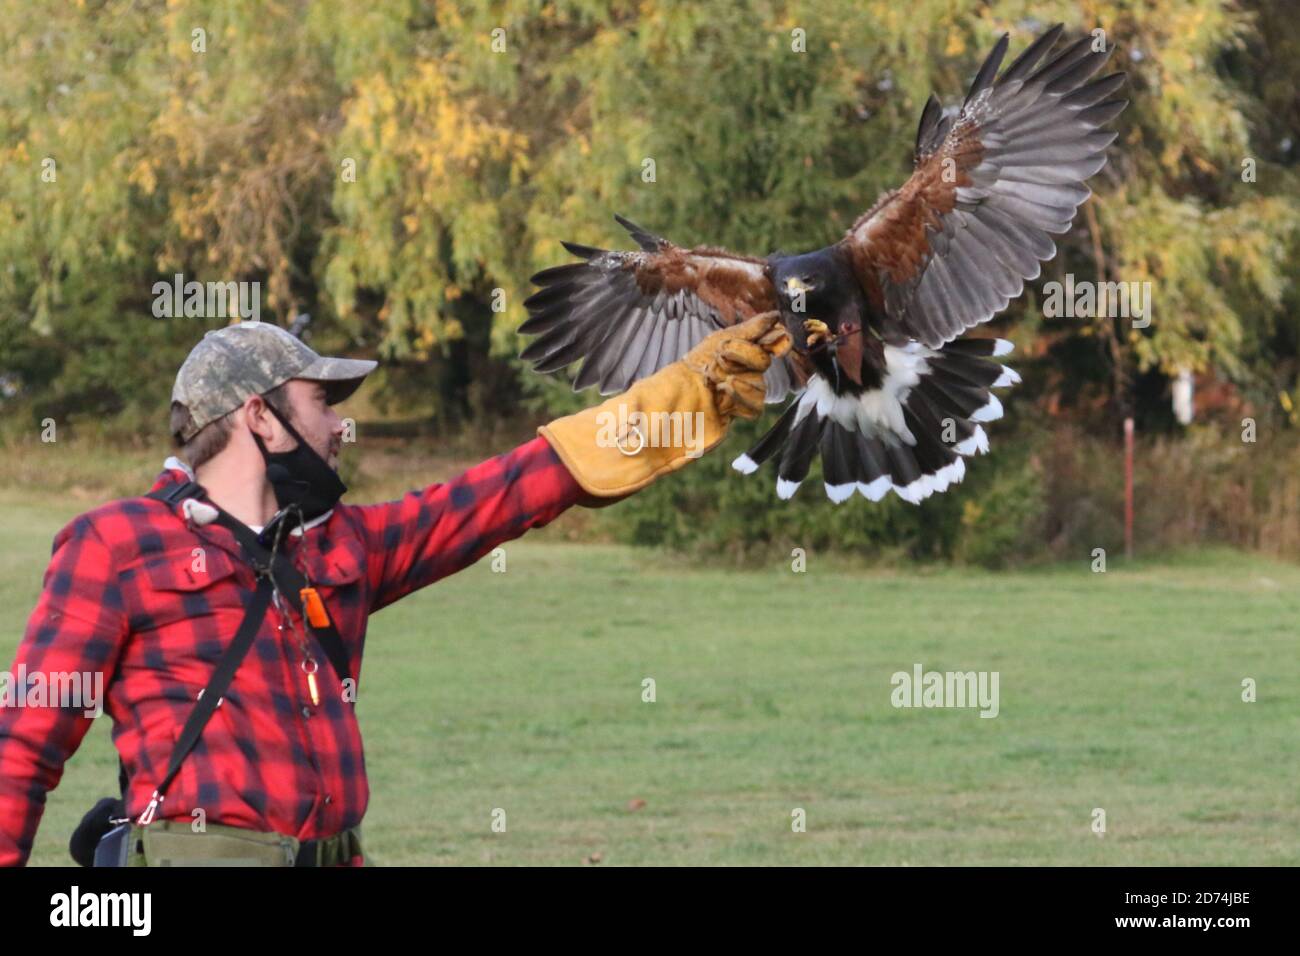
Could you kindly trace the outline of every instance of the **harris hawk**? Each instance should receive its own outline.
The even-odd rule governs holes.
[[[744,256],[711,245],[684,249],[616,215],[640,251],[611,251],[565,242],[564,247],[582,260],[536,273],[521,333],[538,336],[521,353],[541,373],[554,372],[582,360],[573,388],[598,386],[601,394],[615,394],[681,357],[709,333],[776,309],[795,345],[766,372],[766,400],[773,404],[795,396],[769,431],[732,465],[746,475],[775,460],[779,498],[791,498],[820,453],[826,494],[838,503],[857,492],[876,502],[891,490],[914,504],[964,478],[966,457],[989,449],[983,425],[1002,416],[1002,406],[991,390],[1020,382],[1014,371],[993,359],[1012,351],[1007,340],[960,336],[1004,309],[1057,251],[1051,235],[1068,232],[1078,208],[1091,194],[1084,182],[1106,164],[1105,150],[1118,134],[1100,128],[1123,110],[1128,100],[1113,98],[1125,81],[1122,72],[1092,79],[1110,56],[1085,36],[1049,57],[1063,30],[1059,24],[1038,38],[999,74],[1009,39],[1003,34],[977,73],[959,110],[946,114],[933,94],[923,109],[916,138],[913,173],[901,188],[887,192],[832,245],[801,255]]]

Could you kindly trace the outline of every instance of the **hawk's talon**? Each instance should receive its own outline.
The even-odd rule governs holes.
[[[806,342],[808,346],[814,345],[820,341],[827,340],[831,338],[829,327],[823,321],[815,319],[808,319],[803,322],[803,327],[806,334]]]

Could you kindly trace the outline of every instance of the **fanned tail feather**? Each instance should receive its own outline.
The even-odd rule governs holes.
[[[836,395],[830,385],[816,374],[764,436],[748,451],[733,462],[734,469],[750,475],[769,460],[776,460],[778,497],[790,499],[809,473],[813,459],[820,455],[826,494],[834,503],[844,502],[856,492],[876,502],[891,490],[901,499],[915,504],[963,480],[966,469],[965,457],[988,451],[988,440],[982,424],[1002,417],[1003,407],[991,390],[1020,382],[1016,372],[991,359],[1011,352],[1011,343],[998,339],[960,339],[933,350],[914,342],[904,347],[885,346],[886,373],[881,387],[858,395]]]

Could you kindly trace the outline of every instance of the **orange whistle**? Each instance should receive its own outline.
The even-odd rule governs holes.
[[[329,619],[320,596],[313,587],[306,587],[300,590],[305,616],[312,627],[323,628],[329,626]]]

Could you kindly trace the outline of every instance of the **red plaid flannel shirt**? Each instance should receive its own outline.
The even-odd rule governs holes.
[[[138,819],[164,772],[183,722],[241,621],[255,578],[231,532],[215,524],[194,527],[163,501],[135,498],[115,501],[75,518],[57,534],[42,593],[19,647],[12,674],[103,672],[104,710],[113,720],[113,740],[129,776],[127,812]],[[293,614],[294,631],[280,630],[280,612],[273,606],[229,690],[160,805],[157,817],[192,821],[200,807],[207,821],[310,839],[329,837],[361,822],[369,795],[357,718],[336,675],[313,637],[307,639],[319,665],[319,704],[313,704],[303,669],[302,622]],[[444,484],[434,484],[392,502],[362,506],[339,504],[324,522],[288,539],[282,548],[315,585],[350,653],[352,676],[358,677],[369,614],[478,560],[497,545],[549,522],[585,495],[546,441],[539,437]],[[0,707],[0,864],[25,864],[49,792],[92,723],[83,706]],[[187,479],[181,470],[165,470],[153,488]]]

